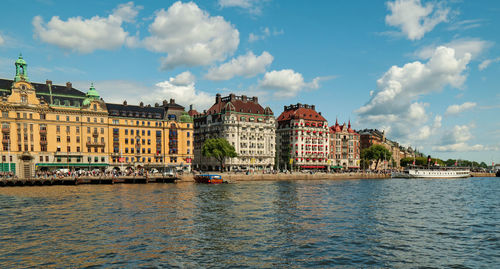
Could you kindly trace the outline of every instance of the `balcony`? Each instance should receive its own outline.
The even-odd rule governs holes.
[[[9,139],[2,139],[2,143],[5,144],[9,144]]]
[[[47,145],[47,140],[40,140],[40,144],[43,145]]]
[[[98,137],[99,135],[99,133],[97,132],[93,132],[92,135],[94,137]]]
[[[103,142],[97,142],[87,141],[86,143],[87,147],[105,147],[105,143]]]
[[[45,135],[47,134],[47,130],[45,129],[40,129],[40,134]]]
[[[2,133],[10,133],[10,128],[2,127]]]

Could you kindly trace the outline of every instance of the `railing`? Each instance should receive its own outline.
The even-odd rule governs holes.
[[[8,128],[2,127],[2,132],[5,133],[9,133],[10,132],[10,128]]]
[[[86,144],[88,146],[103,147],[105,146],[105,143],[103,142],[97,142],[87,141]]]

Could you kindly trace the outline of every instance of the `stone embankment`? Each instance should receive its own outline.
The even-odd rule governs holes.
[[[283,174],[285,173],[275,174],[262,174],[256,173],[247,175],[243,173],[221,173],[222,177],[226,180],[231,181],[269,181],[292,180],[331,180],[354,179],[381,179],[390,178],[390,174],[362,173],[314,173],[316,174],[301,173]],[[193,175],[183,175],[179,177],[179,182],[190,182],[194,181]]]

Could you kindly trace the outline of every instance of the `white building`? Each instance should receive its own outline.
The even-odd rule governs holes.
[[[258,97],[249,98],[245,95],[239,96],[232,94],[222,98],[220,94],[216,94],[216,103],[209,109],[200,114],[191,113],[194,117],[194,153],[195,155],[193,163],[195,169],[210,170],[220,170],[220,165],[215,159],[202,157],[201,149],[205,140],[211,138],[216,138],[221,137],[226,139],[235,149],[238,156],[234,158],[227,158],[223,165],[225,171],[254,169],[258,170],[265,169],[272,169],[275,161],[275,121],[273,113],[269,107],[263,108],[258,102]]]

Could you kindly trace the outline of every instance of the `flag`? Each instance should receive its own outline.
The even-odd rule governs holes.
[[[458,164],[456,160],[455,162],[455,166],[459,165]]]
[[[415,165],[415,160],[413,160],[413,165]]]

